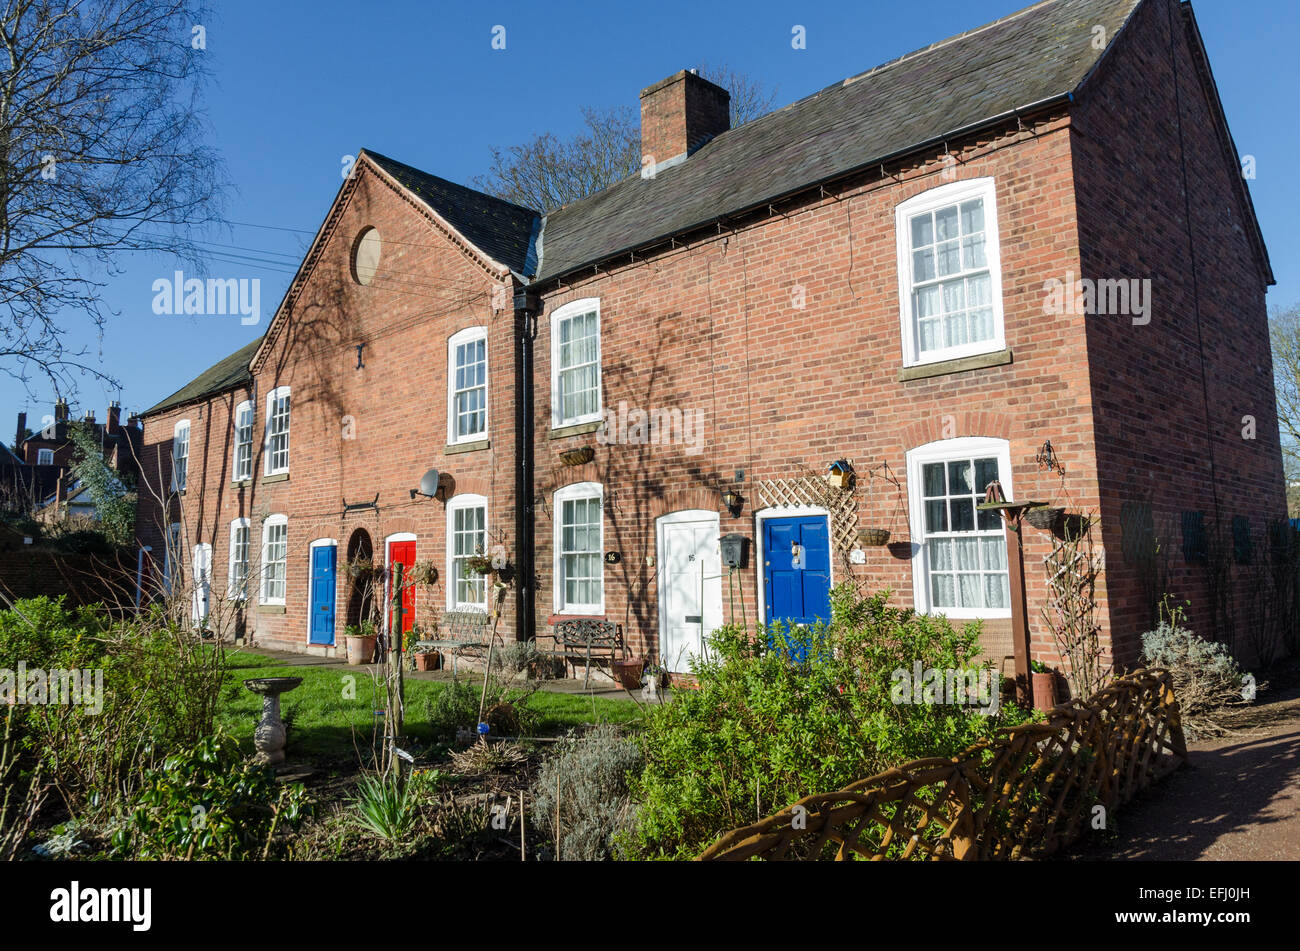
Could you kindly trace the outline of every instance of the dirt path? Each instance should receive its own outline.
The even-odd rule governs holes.
[[[1066,858],[1088,860],[1300,860],[1300,685],[1292,684],[1267,701],[1221,721],[1233,733],[1189,744],[1190,763],[1113,816],[1114,833],[1087,838]]]

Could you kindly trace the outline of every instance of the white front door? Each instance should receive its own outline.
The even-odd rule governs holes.
[[[663,665],[672,672],[688,672],[690,658],[704,651],[704,637],[722,624],[721,573],[718,517],[716,513],[699,510],[675,513],[661,518],[658,523],[660,646]]]
[[[212,546],[204,543],[195,546],[193,554],[193,570],[194,586],[192,606],[193,619],[196,625],[201,625],[210,612]]]

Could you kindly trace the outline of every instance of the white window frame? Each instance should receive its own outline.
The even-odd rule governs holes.
[[[955,182],[937,186],[896,205],[897,269],[903,361],[905,368],[1006,350],[1003,306],[999,230],[995,182],[992,176]],[[985,230],[985,253],[990,282],[990,293],[994,330],[993,339],[941,349],[921,355],[916,320],[913,311],[913,263],[911,251],[910,220],[916,215],[974,199],[983,198]]]
[[[268,394],[264,428],[264,474],[269,476],[290,472],[289,458],[291,447],[291,430],[292,402],[290,386],[275,387]],[[285,442],[285,464],[281,467],[275,467],[272,445],[271,421],[276,404],[282,396],[290,399],[284,434]]]
[[[282,606],[286,604],[288,573],[288,556],[289,552],[287,527],[288,517],[283,514],[272,514],[263,521],[258,576],[259,604]],[[278,597],[268,595],[268,586],[272,579],[267,569],[271,563],[267,557],[270,529],[282,525],[285,529],[284,571],[283,576],[284,594]]]
[[[230,598],[237,601],[247,601],[249,584],[251,577],[251,520],[245,516],[231,521],[229,528],[228,574],[227,593]],[[239,590],[236,584],[235,572],[236,560],[236,532],[241,528],[246,531],[243,567],[244,567],[243,592]]]
[[[483,578],[484,597],[479,601],[462,601],[458,599],[457,557],[454,552],[455,542],[455,516],[458,511],[475,508],[482,508],[484,517],[483,540],[484,554],[488,554],[488,504],[485,496],[476,494],[455,495],[447,504],[446,551],[446,562],[448,578],[446,597],[448,610],[487,610],[487,598],[488,588],[487,577]]]
[[[178,521],[169,524],[164,542],[163,587],[164,592],[168,595],[172,594],[176,582],[181,573],[178,569],[183,566],[183,550],[182,525]]]
[[[994,457],[998,460],[999,478],[1006,498],[1014,499],[1009,441],[1003,439],[988,437],[960,437],[928,443],[910,450],[906,455],[910,529],[913,546],[911,559],[914,603],[917,613],[933,614],[940,613],[955,619],[996,618],[1011,618],[1011,608],[933,608],[930,587],[930,555],[925,524],[925,496],[922,475],[923,466],[928,463],[956,461],[978,457]],[[1004,544],[1006,528],[1004,524],[1002,529]],[[977,486],[976,495],[983,491]]]
[[[484,325],[462,329],[448,339],[447,383],[448,445],[475,442],[489,438],[490,419],[489,406],[490,382],[487,340],[487,329]],[[456,403],[457,390],[456,383],[456,352],[458,347],[480,340],[484,343],[484,381],[482,385],[484,422],[482,431],[462,436],[458,434],[458,413]]]
[[[47,448],[38,449],[37,461],[37,465],[54,465],[54,450]]]
[[[604,485],[595,481],[571,484],[556,490],[553,496],[553,599],[555,613],[567,615],[601,615],[605,614],[604,563]],[[598,548],[600,571],[600,597],[598,603],[587,605],[569,605],[565,600],[564,554],[562,550],[563,522],[563,503],[570,500],[594,498],[598,499],[601,516],[600,521],[600,538]]]
[[[188,462],[190,446],[191,426],[189,419],[180,419],[174,426],[172,445],[172,491],[185,492],[188,478]],[[181,437],[184,433],[183,447],[184,453],[178,451],[182,445]]]
[[[574,301],[557,308],[551,315],[551,381],[552,429],[601,420],[603,416],[603,384],[601,334],[601,316],[600,299],[592,297]],[[562,403],[560,389],[560,371],[559,362],[560,340],[559,327],[565,320],[594,311],[596,316],[596,408],[594,412],[568,418],[562,416]]]
[[[253,402],[245,400],[237,405],[233,418],[234,438],[234,452],[232,460],[232,481],[237,482],[251,480],[253,473],[253,453],[255,418],[255,406]],[[240,418],[244,413],[248,413],[247,440],[241,440],[240,435],[241,431]],[[241,466],[241,451],[247,449],[246,466]]]

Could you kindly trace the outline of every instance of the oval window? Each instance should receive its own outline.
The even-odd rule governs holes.
[[[358,236],[354,245],[352,265],[353,277],[360,284],[369,286],[378,268],[381,251],[381,240],[376,228],[366,227]]]

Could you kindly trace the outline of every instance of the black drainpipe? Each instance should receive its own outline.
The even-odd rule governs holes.
[[[518,458],[515,505],[516,513],[517,575],[516,592],[517,640],[527,640],[536,637],[534,577],[534,540],[535,520],[533,482],[534,463],[533,344],[536,334],[536,317],[540,307],[539,297],[521,290],[514,297],[518,346],[515,379],[515,435]]]

